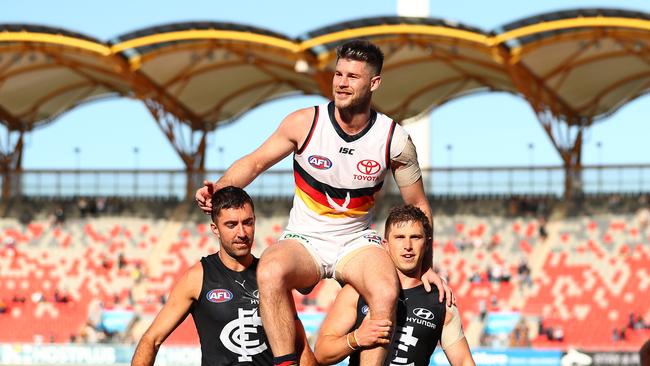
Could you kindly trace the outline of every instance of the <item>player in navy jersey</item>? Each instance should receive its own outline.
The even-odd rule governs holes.
[[[337,60],[332,81],[333,102],[298,110],[287,116],[272,135],[256,150],[233,163],[216,183],[205,182],[195,195],[198,206],[207,212],[211,209],[210,192],[226,185],[245,187],[260,174],[293,152],[294,177],[296,189],[288,224],[277,245],[270,246],[262,255],[258,270],[261,315],[274,355],[274,365],[294,365],[299,361],[294,345],[295,331],[293,324],[291,289],[311,289],[323,278],[334,278],[343,283],[350,283],[372,306],[371,318],[390,320],[394,318],[399,285],[395,271],[383,271],[393,265],[380,245],[381,239],[370,227],[375,200],[386,176],[392,172],[404,202],[418,207],[431,219],[429,203],[425,195],[415,147],[405,130],[389,117],[371,109],[372,94],[380,87],[383,52],[375,45],[363,39],[343,43],[337,50]],[[382,365],[387,353],[385,347],[374,347],[363,352],[364,365]],[[441,300],[445,291],[450,304],[453,298],[449,289],[434,272],[428,271],[425,278],[426,286],[431,282],[439,288]],[[426,271],[432,266],[432,256],[422,262]]]
[[[259,297],[256,275],[258,260],[250,253],[254,242],[255,220],[253,201],[243,189],[230,186],[219,190],[212,196],[213,207],[211,229],[220,242],[220,250],[202,259],[185,273],[175,285],[165,305],[141,339],[134,354],[131,366],[153,365],[159,347],[169,335],[188,315],[192,314],[200,340],[202,355],[201,365],[270,365],[273,361],[273,356],[264,331],[258,311]],[[306,339],[303,327],[299,320],[295,320],[297,332],[295,345],[301,356],[301,364],[314,365],[315,361]]]
[[[455,306],[448,307],[440,301],[436,292],[428,293],[424,290],[421,278],[421,263],[425,248],[431,245],[432,231],[427,218],[421,210],[412,206],[402,206],[392,209],[386,221],[383,244],[396,267],[401,286],[401,291],[398,301],[395,332],[391,342],[391,323],[383,320],[373,320],[366,316],[370,309],[366,302],[353,287],[347,285],[341,290],[321,327],[315,349],[315,355],[319,364],[335,364],[350,355],[349,365],[354,366],[359,365],[359,351],[370,346],[390,344],[390,348],[386,363],[392,366],[404,365],[423,366],[429,365],[431,356],[439,342],[452,366],[473,366],[474,362],[462,330],[460,316]]]

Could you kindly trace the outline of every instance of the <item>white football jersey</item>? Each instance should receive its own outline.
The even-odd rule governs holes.
[[[373,111],[368,126],[355,135],[347,135],[337,123],[334,116],[334,103],[315,106],[315,117],[308,135],[303,144],[295,154],[293,166],[296,190],[287,230],[308,233],[353,233],[369,228],[376,195],[381,188],[385,177],[390,168],[390,161],[402,152],[408,139],[408,133],[395,122],[383,114]]]

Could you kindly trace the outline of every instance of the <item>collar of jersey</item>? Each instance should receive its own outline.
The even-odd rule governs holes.
[[[370,118],[366,127],[361,131],[356,134],[352,135],[347,134],[339,125],[336,121],[335,114],[335,106],[333,101],[328,104],[328,112],[330,121],[338,135],[346,142],[352,142],[357,140],[364,136],[372,127],[377,117],[377,112],[371,109],[371,113]]]

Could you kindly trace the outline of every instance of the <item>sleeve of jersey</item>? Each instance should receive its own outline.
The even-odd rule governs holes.
[[[465,337],[462,329],[461,318],[458,309],[455,305],[450,306],[452,307],[447,307],[447,313],[451,314],[451,319],[443,327],[440,343],[443,350],[444,350],[453,345],[458,341]]]
[[[403,187],[408,186],[416,182],[421,176],[421,172],[417,158],[417,154],[416,149],[407,132],[401,126],[397,125],[392,138],[390,151],[391,161],[399,162],[399,167],[395,169],[394,173],[395,181],[399,187]]]

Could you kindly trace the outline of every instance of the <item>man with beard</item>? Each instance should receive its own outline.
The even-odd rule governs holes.
[[[332,85],[334,101],[323,105],[298,110],[285,118],[277,129],[258,149],[235,162],[216,183],[206,183],[196,194],[196,202],[207,213],[210,209],[210,193],[225,185],[244,187],[270,167],[293,152],[296,190],[288,225],[280,237],[278,245],[270,246],[262,256],[258,270],[262,320],[275,356],[274,365],[296,365],[298,357],[295,351],[291,289],[310,290],[323,278],[335,278],[342,283],[348,283],[361,293],[372,307],[371,318],[391,321],[394,317],[399,285],[396,272],[384,270],[392,267],[392,262],[381,246],[381,239],[370,226],[376,196],[388,171],[392,171],[404,202],[419,207],[431,221],[430,208],[424,192],[415,147],[404,129],[388,117],[371,109],[371,96],[380,86],[383,54],[378,47],[367,41],[356,40],[342,44],[337,50],[337,60]],[[378,346],[361,354],[364,365],[381,365],[386,356],[386,347]],[[433,272],[429,271],[425,280],[427,287],[431,281],[439,288],[441,300],[446,290],[451,303],[451,292]],[[425,271],[431,267],[432,259],[430,252],[423,262]]]
[[[250,252],[254,242],[255,220],[253,201],[243,189],[230,186],[216,191],[211,198],[213,204],[211,229],[220,242],[220,251],[203,258],[183,275],[174,287],[167,302],[139,342],[131,362],[132,366],[153,365],[159,347],[169,335],[188,315],[192,314],[200,340],[202,355],[201,365],[271,365],[273,357],[258,312],[259,303],[256,276],[258,261]],[[294,328],[299,330],[293,344],[301,353],[301,364],[315,365],[313,354],[308,346],[302,325],[299,320],[295,320]]]

